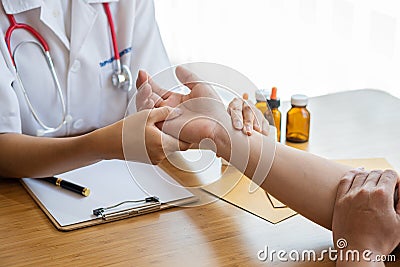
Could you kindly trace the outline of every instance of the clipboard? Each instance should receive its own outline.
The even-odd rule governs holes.
[[[101,162],[56,176],[75,183],[84,185],[91,190],[91,194],[87,197],[82,196],[38,179],[25,178],[20,180],[31,196],[59,231],[68,231],[137,216],[170,208],[197,201],[199,198],[183,187],[159,167],[146,164],[121,161],[117,160],[101,161]]]

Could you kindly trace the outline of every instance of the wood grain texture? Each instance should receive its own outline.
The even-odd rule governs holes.
[[[318,263],[300,262],[295,263],[261,262],[257,259],[257,252],[267,245],[270,249],[299,250],[309,249],[322,250],[332,245],[331,233],[300,216],[296,216],[277,225],[273,225],[223,201],[217,201],[207,205],[191,208],[174,208],[160,212],[69,232],[58,232],[26,192],[17,180],[0,179],[0,266],[239,266],[334,266],[334,263],[327,260]],[[319,97],[310,100],[309,108],[311,112],[311,140],[308,146],[309,151],[331,158],[367,158],[386,157],[395,168],[400,169],[400,158],[398,154],[400,146],[400,117],[397,113],[400,109],[400,100],[380,91],[370,90],[361,90]],[[288,104],[282,107],[283,115],[288,110]],[[386,266],[399,266],[398,262]]]

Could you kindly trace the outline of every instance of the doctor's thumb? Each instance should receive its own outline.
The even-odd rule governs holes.
[[[183,114],[182,110],[178,108],[173,108],[168,106],[164,106],[166,107],[156,108],[152,109],[149,115],[149,116],[148,120],[152,123],[162,122],[163,121],[167,120],[171,120],[178,117]]]

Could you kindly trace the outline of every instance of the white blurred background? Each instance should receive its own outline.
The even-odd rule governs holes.
[[[234,68],[247,76],[260,88],[278,87],[280,97],[287,101],[293,93],[302,93],[312,96],[340,91],[367,88],[382,89],[400,98],[400,1],[396,0],[214,0],[155,0],[156,8],[156,15],[164,42],[172,63],[176,64],[197,61],[215,62]]]

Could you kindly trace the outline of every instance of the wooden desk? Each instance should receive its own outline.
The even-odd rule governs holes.
[[[322,250],[332,245],[331,233],[300,216],[296,216],[277,225],[273,225],[223,201],[218,201],[208,205],[195,208],[177,208],[129,219],[70,232],[58,232],[26,192],[17,180],[3,179],[0,183],[0,266],[239,266],[272,266],[279,263],[261,262],[257,259],[257,252],[266,246],[276,250],[308,249]],[[368,157],[385,157],[400,171],[400,139],[400,117],[397,113],[400,109],[400,100],[380,91],[362,90],[318,97],[310,100],[309,107],[312,117],[311,141],[308,146],[309,151],[331,158]],[[278,266],[334,266],[333,262],[326,261],[318,263],[299,262],[295,263],[280,263]],[[287,105],[281,108],[283,115],[289,109]],[[387,266],[397,266],[398,262]]]

